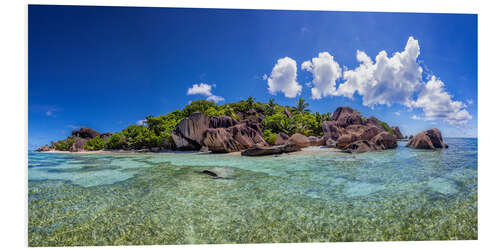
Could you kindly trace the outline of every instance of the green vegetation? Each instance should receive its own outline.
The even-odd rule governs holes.
[[[96,150],[100,150],[104,149],[105,145],[105,140],[100,137],[96,137],[89,140],[84,144],[84,148],[87,150],[93,151]]]
[[[149,149],[154,148],[173,149],[175,146],[171,134],[180,121],[196,112],[200,112],[208,116],[229,116],[239,121],[243,118],[239,115],[244,115],[246,119],[250,118],[259,117],[263,118],[262,124],[264,137],[267,142],[274,142],[278,133],[281,132],[291,135],[295,133],[299,133],[309,136],[323,136],[322,126],[323,122],[331,119],[331,113],[322,114],[318,112],[313,113],[308,109],[309,105],[303,98],[298,98],[294,107],[283,106],[276,103],[274,99],[270,99],[267,103],[257,102],[254,97],[249,96],[246,100],[220,105],[207,100],[196,100],[191,102],[181,110],[175,110],[165,115],[153,116],[147,116],[143,125],[131,125],[124,129],[119,133],[115,133],[105,141],[101,139],[94,139],[88,142],[84,147],[88,150],[111,149]],[[51,144],[56,150],[68,151],[75,139],[69,137],[65,139]],[[386,131],[394,135],[396,134],[385,122],[380,122]],[[256,115],[247,113],[250,109],[256,111]],[[366,118],[361,118],[366,121]]]
[[[394,130],[385,122],[379,121],[379,123],[382,127],[383,125],[384,130],[389,133],[393,135],[394,136],[396,136],[396,134]]]
[[[70,137],[65,138],[67,139],[60,140],[56,142],[51,142],[51,147],[57,149],[55,150],[64,151],[69,151],[69,150],[74,142],[75,142],[76,138]]]
[[[273,145],[275,142],[277,137],[277,133],[273,133],[270,129],[266,129],[265,131],[264,129],[263,136],[265,141],[271,145]]]
[[[106,142],[105,147],[107,149],[126,149],[127,145],[126,138],[122,133],[115,133],[111,135]]]

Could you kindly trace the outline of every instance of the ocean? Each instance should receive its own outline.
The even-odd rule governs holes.
[[[465,138],[445,138],[448,149],[431,151],[405,148],[406,142],[398,142],[397,149],[359,154],[348,154],[318,147],[305,148],[302,152],[277,156],[245,157],[233,154],[179,153],[99,154],[65,154],[28,152],[28,241],[30,246],[144,245],[172,244],[310,242],[424,240],[477,240],[477,139]],[[224,172],[224,178],[214,178],[201,172],[212,167]]]

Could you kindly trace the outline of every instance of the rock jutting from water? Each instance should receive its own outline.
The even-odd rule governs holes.
[[[257,156],[272,155],[300,151],[301,147],[296,144],[286,143],[286,144],[274,146],[262,146],[256,145],[248,149],[242,151],[240,155],[247,156]]]
[[[410,137],[410,139],[406,146],[409,147],[419,149],[429,149],[448,148],[448,145],[443,142],[442,136],[440,131],[436,128],[433,128],[428,130],[419,133],[412,137]]]

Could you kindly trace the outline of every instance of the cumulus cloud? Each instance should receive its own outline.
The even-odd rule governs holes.
[[[204,83],[199,83],[201,84],[193,84],[193,86],[192,87],[188,89],[187,95],[202,95],[209,96],[213,94],[211,92],[212,86]]]
[[[462,125],[472,118],[465,108],[467,105],[459,101],[453,101],[451,95],[444,90],[444,83],[438,79],[433,75],[428,76],[426,84],[423,80],[422,75],[423,71],[417,59],[420,53],[420,47],[418,41],[410,36],[403,52],[396,52],[393,56],[389,57],[386,51],[379,52],[375,59],[375,63],[364,51],[357,51],[357,59],[360,65],[353,70],[344,69],[343,79],[345,80],[333,94],[352,98],[356,92],[361,96],[363,105],[372,107],[377,104],[390,106],[393,104],[400,104],[410,108],[422,108],[424,112],[424,120],[443,120],[448,123],[454,125]],[[423,118],[414,115],[411,119],[418,120]]]
[[[411,119],[416,120],[421,120],[422,118],[416,115],[413,115],[411,118]]]
[[[459,101],[453,101],[451,95],[444,90],[444,83],[433,75],[430,80],[425,85],[414,104],[414,106],[422,108],[425,114],[425,120],[443,120],[448,123],[454,125],[462,125],[472,118],[470,114],[465,109],[466,105]]]
[[[312,80],[313,87],[311,90],[313,100],[314,99],[320,99],[327,96],[334,95],[336,88],[336,80],[340,78],[342,74],[342,70],[339,65],[334,59],[334,57],[327,52],[322,52],[317,55],[319,56],[314,58],[310,61],[306,61],[302,63],[301,68],[303,70],[307,70],[313,74],[313,82]]]
[[[286,97],[290,98],[294,98],[301,93],[302,86],[298,84],[297,79],[297,65],[296,61],[288,57],[285,57],[278,60],[271,73],[267,78],[268,90],[271,94],[275,95],[279,92],[283,92]]]
[[[138,125],[145,125],[146,121],[147,120],[139,120],[135,123]]]
[[[208,96],[207,99],[207,100],[211,101],[215,103],[221,102],[225,100],[223,97],[214,95],[210,95],[212,96]]]
[[[357,51],[357,59],[361,64],[353,70],[348,70],[344,72],[343,78],[345,82],[339,85],[336,95],[345,96],[351,98],[356,91],[362,97],[363,105],[368,106],[373,106],[377,104],[385,105],[389,106],[396,103],[411,107],[414,92],[417,90],[422,81],[422,69],[417,62],[417,58],[420,53],[420,48],[417,40],[411,37],[408,40],[404,51],[395,53],[392,57],[388,56],[386,51],[382,51],[375,57],[375,63],[364,51]]]
[[[200,84],[193,84],[193,86],[188,89],[187,95],[202,95],[207,97],[206,99],[215,103],[217,103],[225,100],[223,97],[214,95],[212,92],[212,88],[215,88],[216,85],[211,85],[203,83],[198,83]]]

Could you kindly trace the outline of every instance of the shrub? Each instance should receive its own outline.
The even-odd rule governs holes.
[[[105,144],[105,148],[108,149],[126,149],[127,145],[125,136],[121,133],[113,133],[108,139]]]
[[[263,136],[265,141],[269,144],[272,145],[274,145],[277,137],[277,133],[273,133],[271,130],[267,129],[268,130],[264,130]]]
[[[100,137],[99,136],[94,138],[93,138],[87,141],[84,145],[84,149],[93,151],[98,150],[104,149],[105,145],[105,140]]]
[[[66,139],[60,140],[56,142],[52,143],[51,147],[57,149],[55,150],[64,151],[69,151],[73,143],[75,142],[76,138],[74,137],[67,137]]]

